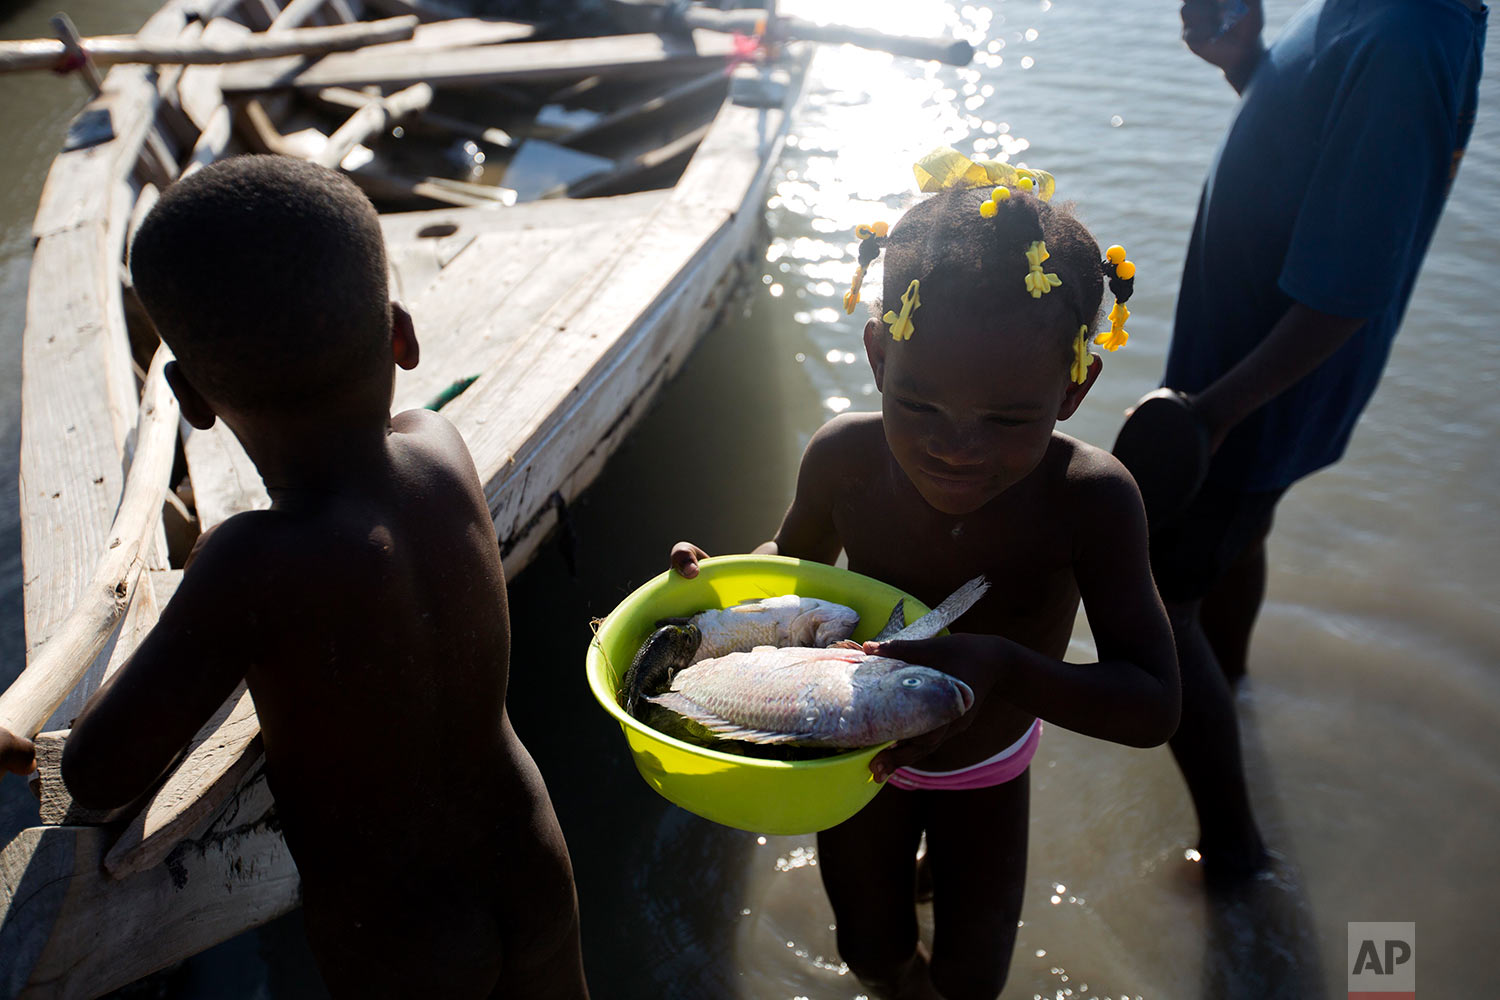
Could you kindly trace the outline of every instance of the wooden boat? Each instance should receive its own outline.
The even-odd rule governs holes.
[[[155,791],[119,816],[92,816],[72,806],[55,770],[67,725],[108,671],[123,662],[174,590],[183,557],[198,533],[237,512],[268,503],[258,475],[230,433],[186,427],[160,375],[166,354],[135,299],[122,261],[131,236],[162,188],[200,165],[246,150],[302,156],[345,168],[382,208],[395,293],[409,305],[423,342],[422,366],[398,379],[395,408],[441,404],[474,452],[510,575],[523,567],[706,330],[760,239],[763,197],[806,60],[794,52],[767,62],[728,33],[631,33],[566,39],[529,23],[412,19],[399,26],[406,39],[316,58],[291,56],[225,65],[116,65],[78,118],[51,169],[36,217],[23,355],[21,487],[27,668],[0,698],[0,726],[38,736],[43,825],[22,831],[0,854],[0,996],[96,996],[294,908],[300,885],[266,790],[255,707],[243,689],[229,699]],[[180,53],[259,46],[312,21],[334,26],[359,21],[341,0],[170,0],[129,43]],[[371,19],[408,9],[397,0],[369,0]]]

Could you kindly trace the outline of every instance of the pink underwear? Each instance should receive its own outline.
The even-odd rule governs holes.
[[[1008,782],[1025,772],[1038,748],[1042,727],[1039,719],[1034,721],[1026,733],[1012,745],[986,760],[953,771],[935,772],[903,767],[892,773],[888,779],[888,784],[907,790],[966,790],[990,787]]]

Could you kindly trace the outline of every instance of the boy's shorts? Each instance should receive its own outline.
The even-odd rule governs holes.
[[[1260,541],[1269,533],[1277,504],[1286,491],[1286,487],[1266,492],[1247,492],[1206,485],[1182,513],[1151,530],[1150,555],[1153,574],[1163,601],[1182,603],[1201,599],[1207,595],[1247,549]]]

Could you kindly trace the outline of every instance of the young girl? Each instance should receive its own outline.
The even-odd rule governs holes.
[[[819,835],[820,871],[836,915],[840,955],[866,986],[882,995],[993,999],[1005,983],[1022,903],[1027,846],[1029,765],[1044,719],[1088,735],[1138,747],[1162,744],[1176,728],[1180,695],[1171,631],[1150,575],[1142,503],[1132,478],[1107,452],[1054,431],[1079,406],[1103,366],[1089,350],[1107,279],[1122,300],[1135,270],[1118,247],[1103,259],[1093,238],[1065,207],[1051,205],[1052,177],[995,163],[974,164],[948,149],[917,164],[923,189],[939,193],[911,208],[894,228],[861,227],[861,268],[845,304],[852,312],[864,267],[885,252],[884,311],[865,324],[864,342],[883,410],[838,416],[816,432],[803,457],[794,499],[774,539],[755,550],[832,563],[845,550],[852,570],[886,581],[933,605],[968,579],[984,573],[993,587],[945,638],[880,645],[879,653],[944,670],[972,685],[976,705],[955,723],[881,752],[870,770],[889,786],[855,817]],[[918,946],[914,860],[924,831],[933,890],[934,938],[930,955]],[[1081,597],[1101,659],[1096,663],[1063,663]],[[691,578],[705,552],[685,541],[672,549],[673,566]],[[1122,302],[1097,341],[1112,349],[1124,341]]]

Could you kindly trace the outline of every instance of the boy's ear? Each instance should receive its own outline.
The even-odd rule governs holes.
[[[1057,417],[1059,421],[1066,420],[1075,413],[1102,371],[1103,361],[1099,355],[1092,354],[1087,376],[1083,383],[1077,383],[1070,380],[1059,409]]]
[[[214,426],[216,414],[212,407],[188,380],[179,363],[175,360],[167,363],[164,369],[164,375],[168,384],[178,401],[181,415],[193,427],[199,430],[207,430]]]
[[[392,301],[392,327],[391,331],[393,355],[396,364],[403,369],[410,370],[416,367],[419,361],[420,350],[410,313],[400,304]]]
[[[883,383],[886,355],[886,343],[883,324],[872,317],[867,321],[863,335],[867,356],[875,381],[877,391],[883,392]]]

